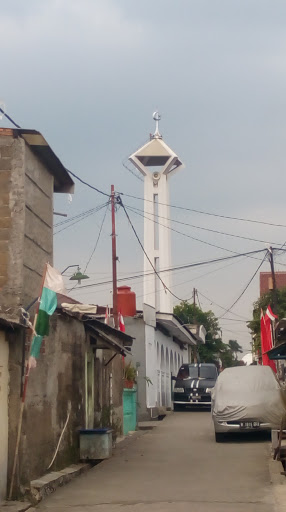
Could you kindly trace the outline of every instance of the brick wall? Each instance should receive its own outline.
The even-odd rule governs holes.
[[[265,293],[267,293],[269,290],[273,289],[272,277],[271,272],[261,272],[260,275],[260,296]],[[285,288],[286,286],[286,272],[275,272],[275,275],[276,285],[278,289]]]

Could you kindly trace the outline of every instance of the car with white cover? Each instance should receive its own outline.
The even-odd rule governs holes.
[[[214,425],[216,442],[222,441],[227,433],[258,431],[270,431],[274,429],[280,428],[281,422],[286,412],[284,395],[277,378],[272,369],[268,366],[252,365],[254,366],[241,366],[225,369],[219,376],[212,392],[212,417]]]

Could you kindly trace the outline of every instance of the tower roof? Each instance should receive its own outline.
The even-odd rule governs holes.
[[[155,115],[159,113],[155,112],[153,116],[156,122],[156,130],[150,141],[149,141],[129,157],[129,159],[144,176],[148,173],[148,167],[162,167],[161,172],[164,174],[171,174],[185,166],[176,154],[163,140],[158,129],[158,120]]]

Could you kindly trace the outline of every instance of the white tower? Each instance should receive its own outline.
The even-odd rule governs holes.
[[[171,236],[169,217],[170,219],[169,206],[169,177],[185,166],[178,157],[163,140],[159,132],[159,124],[160,116],[158,112],[154,112],[153,117],[156,123],[155,133],[149,138],[151,140],[128,158],[142,174],[144,177],[144,247],[145,251],[155,268],[158,272],[171,267],[171,247],[170,240]],[[172,313],[173,311],[171,294],[165,289],[155,273],[144,277],[144,303],[148,304],[163,313]],[[167,288],[171,289],[171,272],[162,272],[160,275]],[[144,273],[154,272],[148,260],[144,255]]]

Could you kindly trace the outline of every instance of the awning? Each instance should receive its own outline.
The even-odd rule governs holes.
[[[92,335],[94,336],[91,341],[91,345],[95,348],[102,349],[110,349],[125,356],[131,353],[131,349],[133,341],[133,337],[104,323],[98,319],[93,317],[93,315],[88,314],[89,305],[85,311],[85,305],[78,304],[75,306],[84,306],[78,312],[77,308],[69,307],[69,305],[63,304],[57,308],[66,314],[67,314],[77,319],[84,324],[86,330],[90,329]]]
[[[270,360],[286,360],[286,341],[282,343],[281,343],[273,348],[267,352],[267,354]]]
[[[156,313],[156,323],[160,328],[160,326],[167,330],[170,336],[171,336],[181,343],[191,345],[196,345],[196,337],[191,333],[189,329],[181,324],[179,320],[175,315],[167,313]]]
[[[133,341],[132,337],[105,324],[99,321],[94,320],[90,321],[86,321],[85,324],[86,328],[90,328],[96,337],[91,339],[90,342],[93,347],[99,349],[110,349],[124,356],[128,354],[130,355],[131,348]]]

